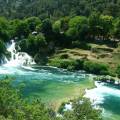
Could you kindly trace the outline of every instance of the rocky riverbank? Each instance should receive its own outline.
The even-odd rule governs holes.
[[[95,76],[94,79],[96,81],[108,83],[113,85],[120,86],[120,79],[116,77],[113,77],[108,75],[106,76]]]

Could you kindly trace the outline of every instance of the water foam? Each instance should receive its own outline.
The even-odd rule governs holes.
[[[116,88],[110,87],[105,85],[105,83],[100,83],[97,81],[95,82],[96,88],[90,90],[86,90],[86,92],[85,97],[90,98],[91,102],[93,102],[95,104],[102,104],[103,103],[106,96],[110,95],[120,97],[120,90]]]
[[[14,40],[11,40],[11,44],[9,45],[8,46],[7,50],[11,53],[11,57],[10,60],[6,60],[6,64],[4,64],[4,66],[8,67],[12,66],[11,67],[26,66],[35,64],[35,62],[32,57],[27,54],[28,53],[22,52],[18,52],[16,49],[16,44]],[[17,47],[20,49],[20,48],[18,45]]]

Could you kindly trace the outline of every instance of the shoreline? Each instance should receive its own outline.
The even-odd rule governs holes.
[[[120,79],[117,77],[113,77],[108,75],[104,76],[106,75],[96,75],[95,78],[92,78],[96,81],[103,82],[113,85],[118,86],[120,86]]]
[[[120,78],[116,77],[118,76],[114,77],[108,74],[107,75],[93,74],[89,72],[88,72],[83,69],[84,70],[81,70],[82,72],[83,71],[87,74],[91,75],[96,78],[101,80],[96,80],[99,81],[105,82],[106,80],[106,83],[112,83],[114,80],[115,84],[113,85],[115,85],[119,84],[120,86]],[[65,69],[61,67],[59,67],[47,65],[48,67],[52,67],[59,68],[65,70],[71,71],[72,72],[76,71],[80,71],[80,70],[72,70]],[[104,80],[101,79],[104,78]],[[93,77],[93,79],[94,79],[94,78]]]
[[[58,100],[57,102],[55,101],[56,102],[52,101],[54,102],[53,104],[49,104],[53,106],[56,112],[57,112],[59,108],[62,103],[68,103],[68,102],[80,97],[84,97],[86,93],[86,89],[89,90],[96,88],[95,82],[92,75],[90,73],[88,85],[84,85],[80,84],[75,88],[75,91],[74,96],[72,93],[70,97],[66,97]],[[56,104],[54,104],[55,102]]]

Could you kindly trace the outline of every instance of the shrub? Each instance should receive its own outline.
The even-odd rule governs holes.
[[[93,62],[91,61],[85,61],[84,64],[84,69],[88,72],[95,74],[105,75],[109,73],[108,70],[108,66],[106,64]]]
[[[41,51],[44,50],[45,46],[46,48],[47,43],[45,39],[45,36],[41,33],[37,35],[35,36],[36,35],[31,35],[31,33],[26,41],[26,44],[27,52],[32,55],[34,55],[40,51],[41,49]],[[24,44],[24,46],[25,46],[25,45]]]
[[[60,106],[58,110],[58,113],[63,114],[63,109],[64,111],[66,102],[63,102]]]
[[[6,50],[5,45],[0,39],[0,55],[4,53],[5,53]]]
[[[72,47],[76,47],[86,50],[91,50],[91,46],[85,42],[81,42],[78,40],[76,41],[72,41]]]
[[[67,54],[63,54],[59,57],[62,59],[66,59],[69,58],[69,55]]]
[[[75,68],[76,70],[80,70],[83,69],[84,62],[85,61],[81,59],[77,59],[75,62]]]
[[[60,109],[60,113],[64,114],[63,115],[63,120],[102,120],[101,111],[94,108],[93,107],[91,104],[91,102],[86,98],[80,98],[73,100],[72,105],[72,110],[70,110],[64,111],[65,105],[64,103],[61,105],[59,109]]]
[[[49,65],[55,66],[61,68],[67,69],[71,71],[74,70],[78,70],[83,69],[83,65],[84,61],[83,60],[79,60],[78,58],[78,60],[66,59],[51,59],[53,60],[49,61]]]
[[[55,114],[49,107],[49,109],[42,103],[38,100],[32,101],[32,103],[30,103],[26,101],[23,99],[22,98],[20,94],[19,89],[13,88],[11,84],[11,80],[0,80],[0,120],[4,120],[5,117],[5,120],[28,120],[26,119],[33,120],[51,120],[51,119],[53,120],[55,116]],[[10,117],[11,119],[8,118]]]
[[[87,61],[80,59],[75,60],[71,59],[61,59],[55,58],[57,59],[52,59],[49,61],[49,65],[57,67],[66,69],[71,71],[74,70],[86,70],[84,71],[89,72],[95,74],[101,75],[105,75],[109,74],[109,66],[105,64],[101,63],[91,62],[93,61]]]
[[[119,78],[120,78],[120,66],[119,64],[116,70],[116,72]]]
[[[66,59],[68,60],[61,60],[60,67],[66,69],[70,70],[74,70],[75,68],[74,64],[76,63],[72,60]]]

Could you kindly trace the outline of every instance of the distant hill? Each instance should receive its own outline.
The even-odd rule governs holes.
[[[106,14],[111,15],[115,17],[120,16],[120,0],[0,0],[0,16],[5,16],[5,17],[13,19],[14,18],[21,18],[33,16],[37,16],[41,18],[42,19],[47,18],[45,17],[50,17],[54,19],[58,18],[62,16],[68,16],[81,15],[88,16],[94,11],[98,11],[104,14]]]

